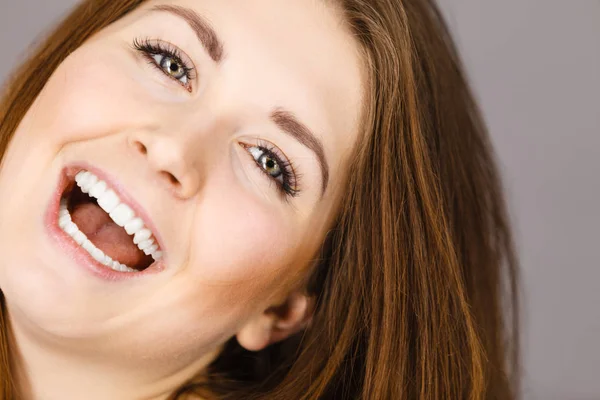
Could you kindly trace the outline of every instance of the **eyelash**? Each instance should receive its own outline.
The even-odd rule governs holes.
[[[147,38],[136,38],[133,42],[133,48],[142,54],[146,58],[148,59],[149,63],[169,78],[175,80],[190,92],[192,91],[191,83],[196,77],[195,69],[189,62],[183,61],[184,57],[182,57],[181,52],[177,47],[169,43]],[[182,78],[185,77],[187,82],[183,82],[178,78],[174,77],[166,72],[162,64],[165,59],[171,59],[183,69],[183,74]],[[160,62],[155,59],[154,56],[159,56],[163,57]]]
[[[292,162],[282,154],[280,150],[270,143],[258,140],[256,145],[241,144],[252,158],[257,166],[267,178],[276,183],[279,192],[285,200],[296,197],[301,193],[298,188],[299,176],[295,171]],[[153,66],[169,78],[176,81],[189,91],[191,92],[192,88],[190,82],[196,78],[195,68],[183,60],[180,50],[170,43],[160,41],[147,38],[142,39],[136,38],[133,42],[133,48],[142,54],[149,62]],[[250,151],[252,149],[256,149],[262,153],[260,159],[266,156],[277,164],[281,172],[282,182],[268,173]],[[182,68],[187,84],[167,73],[161,63],[167,58],[171,59]],[[164,57],[160,63],[153,56],[160,56]]]
[[[297,197],[300,193],[299,184],[300,177],[295,171],[294,167],[291,161],[282,154],[280,150],[270,143],[261,140],[257,140],[257,145],[252,145],[241,143],[241,145],[250,155],[261,172],[270,180],[275,182],[281,195],[286,199]],[[266,157],[276,162],[281,172],[282,182],[268,173],[263,167],[259,160],[266,156]],[[250,150],[255,149],[262,153],[259,159],[256,159]]]

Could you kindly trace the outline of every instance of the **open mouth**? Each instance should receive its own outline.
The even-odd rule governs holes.
[[[58,218],[58,226],[65,232],[83,249],[87,252],[98,262],[115,271],[127,273],[143,272],[162,257],[162,252],[152,233],[145,225],[143,220],[137,216],[131,207],[123,202],[116,192],[109,187],[107,183],[88,171],[83,170],[77,173],[74,180],[69,183],[61,197]]]

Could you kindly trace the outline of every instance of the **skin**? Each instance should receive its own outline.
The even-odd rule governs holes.
[[[332,219],[343,190],[349,154],[358,137],[364,75],[357,45],[344,26],[339,12],[323,2],[303,0],[210,1],[180,0],[148,3],[99,33],[69,56],[54,74],[18,128],[0,168],[0,284],[7,300],[21,385],[27,398],[146,399],[163,398],[209,363],[227,340],[235,335],[244,347],[256,351],[305,327],[310,320],[312,301],[303,294],[302,285]],[[135,279],[108,281],[90,273],[57,246],[48,233],[43,219],[64,166],[84,161],[114,176],[148,213],[164,242],[164,270]],[[189,90],[154,67],[131,46],[134,39],[149,37],[168,41],[194,63],[197,75]],[[298,197],[283,199],[274,181],[264,174],[240,143],[256,145],[256,138],[272,143],[288,157],[300,177]],[[322,143],[329,167],[329,187],[322,196],[321,170],[313,152],[282,131],[268,118],[275,107],[284,107],[311,129]],[[148,10],[159,3],[189,7],[208,20],[225,45],[222,64],[213,62],[188,25],[175,15]]]

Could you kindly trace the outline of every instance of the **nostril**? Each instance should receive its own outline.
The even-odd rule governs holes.
[[[144,155],[148,154],[147,153],[147,149],[145,145],[138,141],[135,141],[134,144],[138,151]]]
[[[164,171],[162,173],[172,185],[179,187],[180,185],[180,183],[178,179],[172,174],[168,172]]]

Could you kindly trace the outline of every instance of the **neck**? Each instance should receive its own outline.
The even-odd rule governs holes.
[[[15,382],[18,390],[18,398],[23,400],[76,398],[92,400],[110,399],[119,400],[167,400],[182,385],[206,367],[215,354],[208,355],[193,365],[177,371],[159,371],[160,368],[146,367],[141,363],[134,368],[131,364],[117,364],[99,354],[71,351],[63,345],[46,339],[41,339],[12,321],[9,325],[12,329],[8,336]]]

